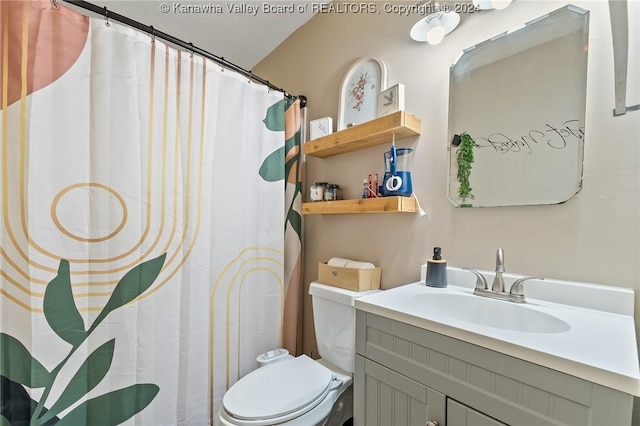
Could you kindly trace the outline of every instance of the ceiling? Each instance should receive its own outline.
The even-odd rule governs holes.
[[[314,15],[308,6],[306,13],[295,10],[291,12],[265,11],[262,6],[270,2],[253,0],[237,1],[151,0],[90,0],[90,3],[127,17],[154,28],[227,60],[249,71],[295,31]],[[298,1],[292,2],[271,2],[272,5],[280,5],[293,4],[297,6],[308,2]],[[315,3],[325,3],[329,0],[324,0]],[[237,10],[229,10],[233,5]],[[249,8],[258,8],[256,12]]]

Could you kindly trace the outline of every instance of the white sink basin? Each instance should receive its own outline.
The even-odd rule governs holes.
[[[355,299],[355,305],[358,310],[382,316],[483,347],[631,394],[640,396],[640,372],[634,320],[634,294],[632,290],[616,287],[549,279],[542,281],[531,280],[525,284],[526,303],[522,304],[487,298],[473,294],[476,278],[472,273],[458,268],[448,267],[449,286],[445,288],[428,287],[422,282],[409,284]],[[522,275],[504,274],[506,289]],[[490,282],[492,272],[481,271]]]
[[[408,303],[433,315],[442,316],[450,316],[459,320],[478,325],[515,331],[537,333],[562,333],[571,329],[570,324],[554,316],[528,307],[527,305],[487,298],[467,293],[454,294],[450,293],[420,294],[410,299]]]

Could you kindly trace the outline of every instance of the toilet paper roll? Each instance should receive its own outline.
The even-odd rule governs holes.
[[[334,257],[328,260],[327,264],[328,266],[339,267],[346,267],[346,265],[352,260],[342,258]]]
[[[375,265],[371,263],[367,262],[353,261],[349,261],[346,265],[345,267],[349,268],[358,269],[374,269]]]

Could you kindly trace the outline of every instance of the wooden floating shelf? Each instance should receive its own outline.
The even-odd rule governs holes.
[[[417,204],[414,197],[379,197],[381,198],[361,199],[355,199],[335,201],[302,203],[302,215],[308,215],[352,214],[373,213],[413,213],[417,212]]]
[[[323,137],[306,142],[303,146],[304,154],[320,158],[325,158],[358,150],[381,144],[391,142],[393,132],[398,139],[419,135],[421,130],[421,120],[411,114],[404,111],[400,111],[339,131]]]

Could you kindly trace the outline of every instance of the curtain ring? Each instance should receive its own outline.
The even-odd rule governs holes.
[[[108,14],[109,13],[107,7],[105,6],[104,8],[105,24],[106,27],[110,27],[109,19]]]
[[[156,39],[155,30],[153,26],[152,25],[150,26],[151,32],[151,40],[152,44],[155,44]]]
[[[193,44],[191,42],[189,43],[190,49],[190,57],[193,58],[194,54],[193,48]]]
[[[59,9],[59,7],[57,3],[57,0],[51,0],[51,8],[57,10]]]
[[[249,71],[248,82],[250,84],[252,83],[253,75],[252,76],[252,71]]]

